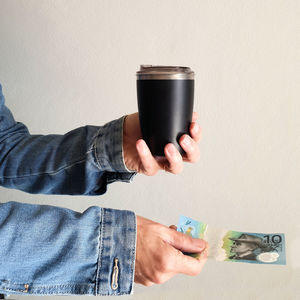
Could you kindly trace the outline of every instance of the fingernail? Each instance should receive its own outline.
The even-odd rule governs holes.
[[[187,136],[185,136],[183,140],[184,145],[188,147],[191,145],[191,142],[189,137]]]
[[[175,155],[176,151],[174,146],[171,144],[167,146],[166,151],[167,149],[168,154],[172,156]]]
[[[199,129],[199,126],[196,122],[193,129],[195,134],[196,133],[197,133]]]

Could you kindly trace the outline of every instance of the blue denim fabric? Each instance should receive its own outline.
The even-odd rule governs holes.
[[[136,226],[134,213],[129,211],[114,210],[97,207],[91,207],[82,213],[76,212],[68,209],[51,206],[41,205],[23,204],[15,202],[0,204],[0,293],[8,294],[39,295],[70,295],[74,294],[87,295],[114,295],[129,294],[133,292]],[[117,257],[118,274],[117,279],[113,286],[119,285],[116,289],[112,289],[114,265]]]
[[[0,204],[0,293],[9,294],[67,295],[74,294],[103,295],[116,295],[132,293],[135,255],[136,223],[134,212],[92,207],[81,214],[68,209],[47,206],[23,204],[14,202]],[[87,126],[76,129],[64,135],[31,135],[25,125],[15,121],[9,109],[5,105],[0,83],[0,185],[32,193],[82,195],[99,195],[105,193],[109,183],[116,181],[130,182],[135,174],[129,171],[124,164],[122,146],[123,118],[108,123],[102,127],[94,126]]]
[[[64,135],[31,135],[25,125],[15,121],[11,113],[5,104],[2,88],[0,83],[0,185],[10,188],[18,189],[30,193],[57,194],[82,195],[99,195],[106,192],[108,184],[117,181],[129,182],[135,174],[127,169],[124,163],[122,149],[123,127],[124,117],[101,126],[87,126],[75,129]]]

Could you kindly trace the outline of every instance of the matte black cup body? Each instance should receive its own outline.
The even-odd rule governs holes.
[[[158,156],[165,156],[164,151],[165,145],[172,142],[182,155],[185,153],[179,144],[179,138],[184,134],[189,134],[189,127],[192,120],[194,97],[194,79],[137,79],[137,92],[140,123],[143,139],[145,140],[153,155]]]

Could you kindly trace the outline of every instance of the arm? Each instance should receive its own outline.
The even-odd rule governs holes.
[[[133,212],[101,208],[94,206],[81,213],[67,209],[52,206],[24,204],[15,202],[0,204],[0,293],[8,294],[63,295],[107,295],[128,294],[132,293],[133,285],[135,250],[136,228],[136,220]],[[113,280],[112,276],[115,265],[119,275]]]
[[[108,184],[117,180],[130,181],[134,173],[129,171],[126,167],[123,160],[122,143],[124,117],[108,123],[102,127],[94,126],[87,126],[75,129],[64,135],[31,135],[25,125],[15,121],[9,109],[6,107],[1,85],[0,87],[0,185],[25,191],[31,193],[58,194],[72,194],[97,195],[105,193]]]
[[[81,213],[64,208],[45,205],[37,205],[9,202],[0,205],[0,293],[6,294],[61,295],[120,295],[133,293],[133,281],[147,286],[162,283],[179,273],[190,275],[196,275],[200,273],[207,258],[207,245],[205,241],[192,238],[163,225],[141,217],[135,218],[134,212],[102,208],[94,206]],[[202,252],[199,260],[185,255],[180,250],[187,252]]]
[[[135,245],[132,249],[132,238],[136,236],[133,213],[93,207],[81,214],[66,209],[9,202],[0,206],[0,292],[7,293],[58,294],[93,294],[98,295],[131,293]],[[95,195],[105,192],[107,184],[116,180],[130,180],[134,173],[127,172],[129,169],[149,175],[153,175],[161,169],[177,174],[182,168],[182,161],[195,162],[200,154],[197,143],[200,139],[200,131],[194,121],[191,125],[191,137],[183,136],[181,142],[189,137],[190,146],[182,145],[188,155],[182,158],[176,151],[168,156],[169,143],[166,147],[166,160],[162,161],[154,158],[147,147],[140,138],[140,131],[136,114],[109,123],[102,127],[88,126],[76,129],[64,135],[32,136],[22,123],[15,122],[12,115],[5,105],[0,84],[0,184],[7,187],[15,188],[34,193],[83,194]],[[206,243],[190,239],[157,223],[139,217],[135,274],[137,283],[148,285],[155,283],[162,283],[178,273],[194,275],[200,272],[206,259],[205,251],[201,261],[184,256],[179,250],[188,252],[203,251]],[[124,164],[122,146],[125,146],[124,157],[126,164]],[[26,259],[31,264],[23,263]],[[165,251],[160,251],[163,245]]]
[[[173,144],[168,143],[165,147],[165,159],[153,157],[145,142],[141,138],[141,132],[137,113],[112,121],[101,127],[89,126],[78,128],[64,135],[30,135],[25,125],[15,121],[10,111],[5,105],[1,84],[0,87],[0,185],[21,190],[32,193],[61,194],[72,194],[97,195],[105,193],[108,184],[117,180],[130,181],[136,171],[148,175],[155,175],[160,169],[175,174],[182,172],[184,162],[197,162],[201,153],[198,144],[201,137],[201,129],[196,122],[197,114],[193,114],[193,120],[190,126],[190,135],[186,134],[180,137],[179,142],[186,154],[183,158]]]

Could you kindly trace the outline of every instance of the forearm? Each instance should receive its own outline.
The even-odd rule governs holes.
[[[33,205],[14,202],[0,204],[0,293],[9,294],[26,294],[45,295],[49,294],[64,295],[112,295],[132,293],[134,268],[136,229],[135,216],[133,212],[108,209],[97,207],[91,207],[82,213],[63,208],[43,205]],[[112,288],[112,275],[116,257],[117,259],[118,275],[113,285],[116,289]]]
[[[96,195],[103,194],[106,190],[108,183],[118,180],[130,181],[134,173],[130,173],[124,165],[122,144],[123,126],[123,118],[108,123],[103,126],[87,126],[75,129],[63,135],[31,135],[24,124],[15,122],[11,113],[4,103],[4,99],[0,84],[0,185],[10,188],[19,189],[31,193],[86,195]]]
[[[116,149],[120,147],[117,143],[109,149],[102,149],[107,141],[105,135],[107,131],[110,131],[112,136],[120,131],[122,120],[118,119],[103,127],[89,126],[78,128],[64,135],[30,135],[23,124],[18,123],[3,135],[0,144],[0,158],[1,162],[0,169],[0,184],[6,187],[18,189],[32,193],[57,194],[73,194],[96,195],[103,194],[106,190],[108,183],[117,180],[130,180],[132,174],[127,172],[122,166],[122,148]],[[111,146],[114,142],[110,141]]]

